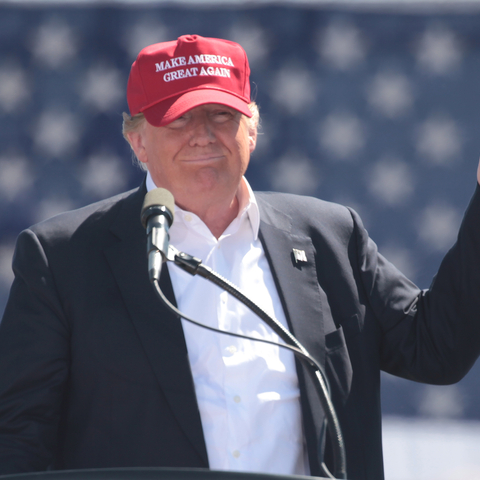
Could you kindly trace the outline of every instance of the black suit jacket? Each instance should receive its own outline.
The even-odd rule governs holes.
[[[208,461],[181,322],[168,312],[158,299],[147,276],[146,236],[139,219],[145,191],[144,187],[38,224],[19,236],[14,261],[15,278],[0,330],[0,474],[39,470],[139,466],[208,467]],[[380,369],[422,382],[447,383],[459,380],[473,364],[480,350],[480,193],[478,187],[454,248],[449,252],[429,292],[422,292],[380,256],[355,213],[350,209],[311,198],[280,194],[256,193],[261,213],[260,237],[268,258],[291,331],[326,369],[345,438],[349,479],[383,479],[380,400]],[[324,416],[310,380],[298,364],[302,409],[312,474],[320,474],[316,453],[318,433]],[[167,269],[162,269],[161,288],[174,303],[174,296]],[[306,251],[307,262],[295,263],[292,248]]]

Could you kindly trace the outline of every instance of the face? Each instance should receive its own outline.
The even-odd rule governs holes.
[[[256,131],[250,131],[246,117],[234,109],[216,104],[209,104],[193,108],[181,117],[164,127],[155,127],[146,122],[140,132],[130,134],[129,137],[138,159],[146,164],[155,184],[172,192],[178,205],[183,208],[195,211],[191,206],[199,203],[220,202],[232,202],[248,165],[250,156],[255,147]]]

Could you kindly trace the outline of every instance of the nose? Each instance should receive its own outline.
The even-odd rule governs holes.
[[[211,143],[215,143],[216,139],[212,126],[206,117],[196,119],[196,120],[192,126],[191,131],[190,142],[190,146],[206,146]]]

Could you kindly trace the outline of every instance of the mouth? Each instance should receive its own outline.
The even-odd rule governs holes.
[[[186,157],[187,158],[182,159],[183,162],[192,164],[193,163],[199,163],[197,164],[208,163],[217,162],[223,159],[225,155],[219,154],[201,154],[203,155],[198,155]]]

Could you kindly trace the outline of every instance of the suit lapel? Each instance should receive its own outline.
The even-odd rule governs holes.
[[[285,311],[292,332],[311,354],[323,365],[325,361],[325,351],[323,319],[326,298],[318,283],[315,258],[316,253],[310,237],[292,234],[290,218],[264,202],[261,196],[259,203],[261,214],[260,237],[276,283]],[[294,249],[305,253],[306,261],[295,261],[294,254]]]
[[[310,238],[292,233],[291,218],[267,203],[259,194],[257,198],[260,210],[260,236],[284,309],[291,332],[307,350],[323,367],[325,366],[324,315],[329,308],[326,296],[318,283],[315,258],[315,249]],[[318,473],[318,440],[324,416],[314,385],[303,367],[297,361],[305,430],[312,474]],[[305,252],[306,261],[295,261],[294,248],[301,253],[296,256],[301,260]]]
[[[144,184],[137,192],[123,201],[122,209],[111,227],[112,233],[119,239],[104,250],[105,254],[123,297],[127,310],[155,374],[171,408],[185,434],[208,467],[208,460],[194,387],[181,321],[165,307],[156,294],[148,278],[148,272],[146,250],[146,234],[140,222],[140,211],[146,191]],[[167,267],[163,267],[160,282],[162,290],[170,301],[175,304],[175,299]]]

